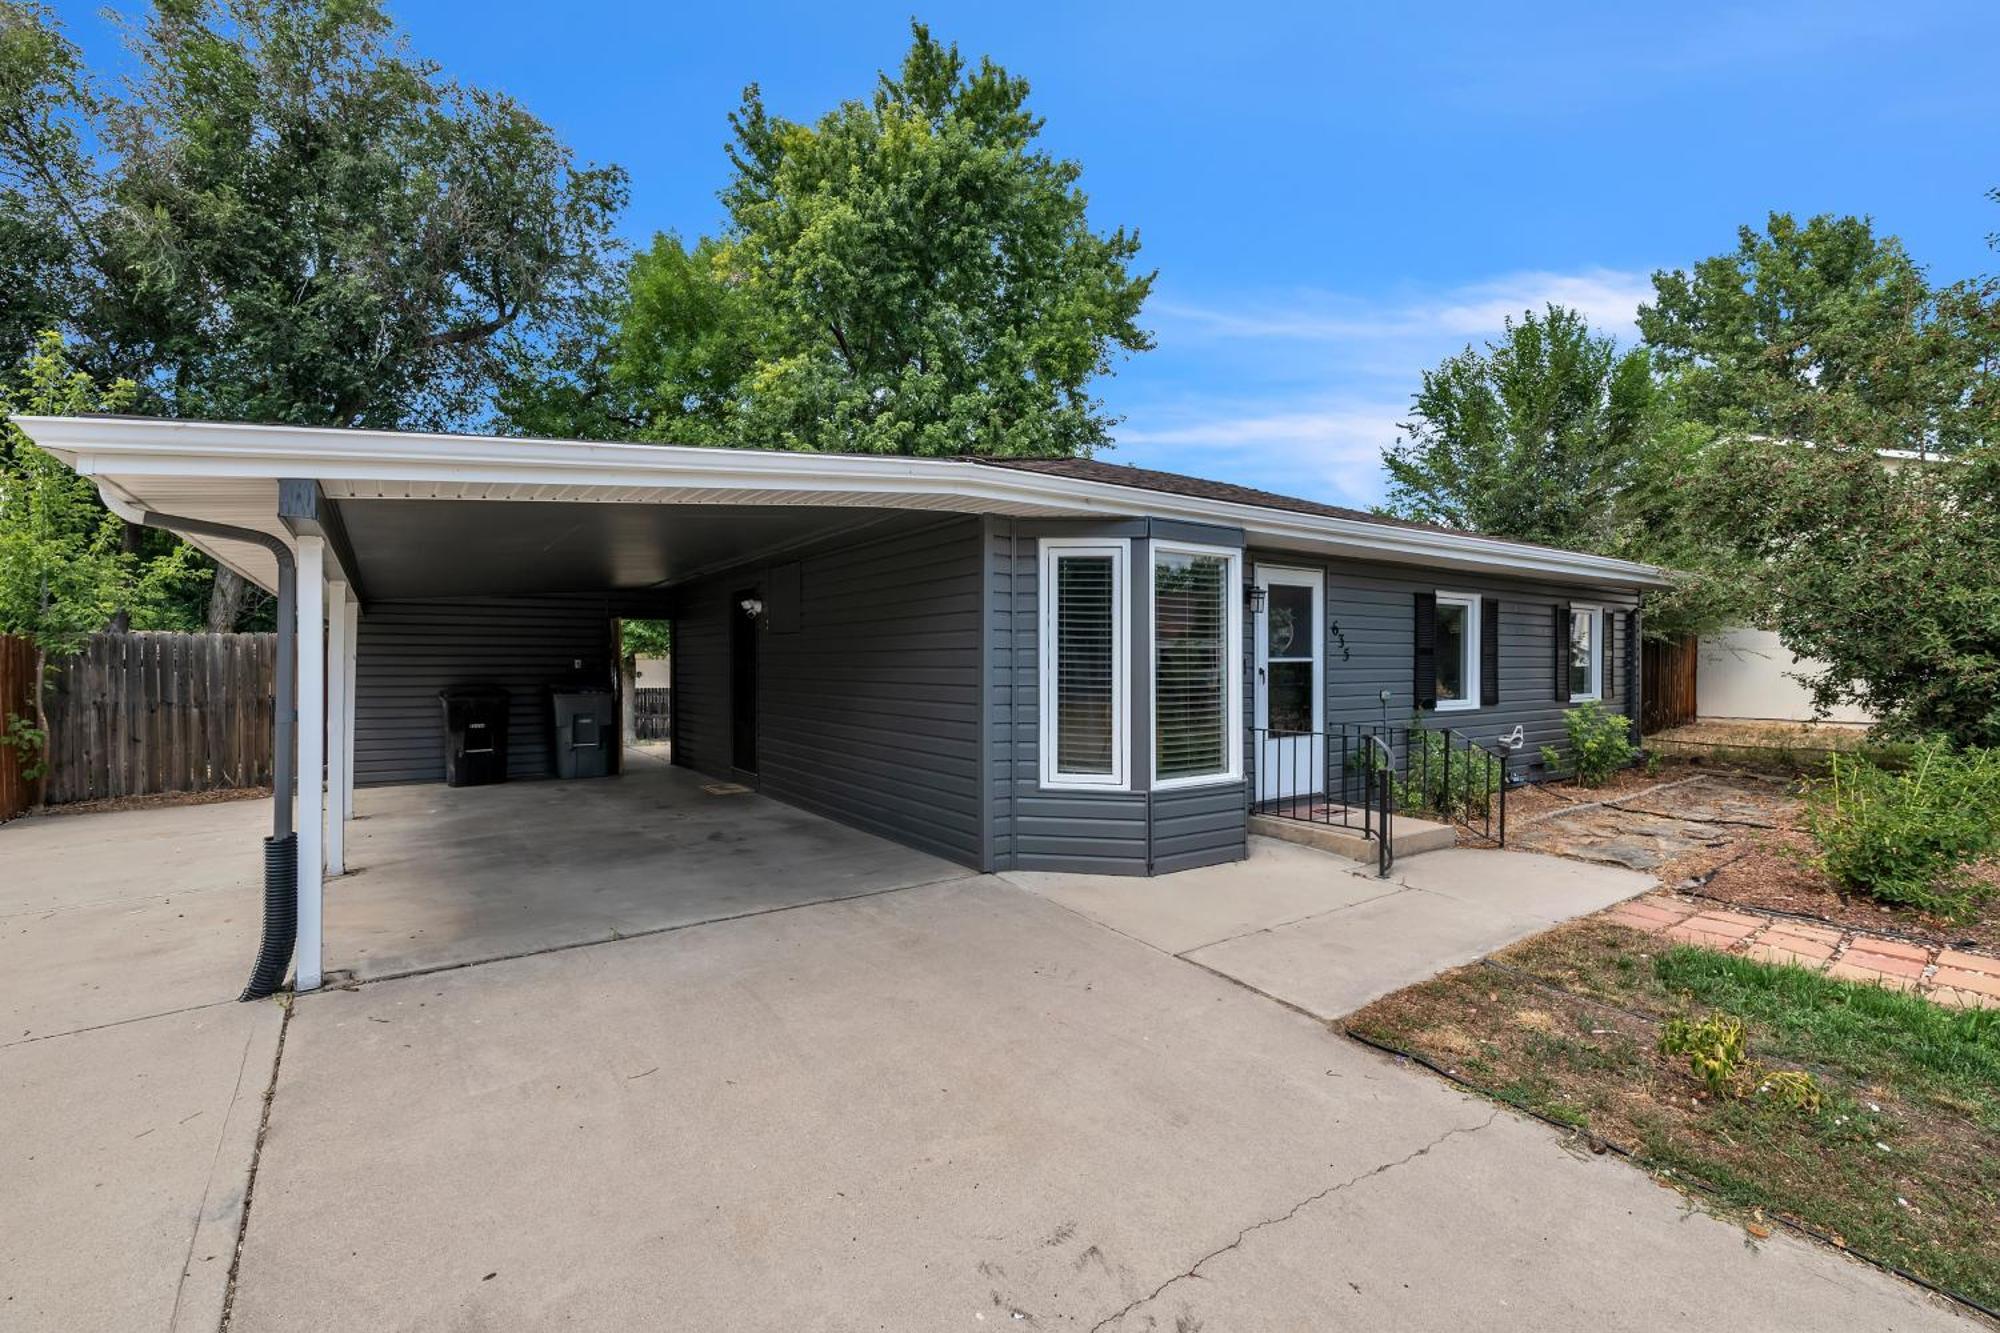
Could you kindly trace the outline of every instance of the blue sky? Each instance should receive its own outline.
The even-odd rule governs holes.
[[[1755,4],[931,4],[914,11],[973,58],[984,53],[1031,81],[1049,149],[1081,161],[1096,223],[1137,227],[1160,280],[1146,319],[1160,347],[1123,365],[1101,392],[1122,423],[1112,460],[1184,470],[1352,504],[1380,497],[1379,461],[1424,367],[1496,331],[1503,315],[1552,299],[1582,306],[1602,328],[1627,340],[1650,273],[1731,247],[1735,227],[1772,211],[1869,213],[1941,278],[2000,268],[1984,238],[2000,228],[2000,208],[1981,196],[2000,181],[1999,6],[1989,0],[1789,3]],[[555,126],[585,158],[622,163],[634,179],[625,229],[636,242],[667,228],[690,236],[718,226],[727,114],[753,80],[776,113],[804,120],[865,91],[905,48],[912,5],[550,3],[389,0],[417,49],[463,80],[507,90]],[[96,55],[110,56],[95,5],[69,5],[69,22]]]

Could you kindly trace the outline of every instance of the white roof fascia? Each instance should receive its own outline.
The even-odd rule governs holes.
[[[697,498],[714,503],[769,503],[774,492],[794,497],[825,493],[851,505],[858,493],[970,512],[1031,507],[1047,514],[1154,517],[1243,528],[1254,543],[1329,548],[1362,558],[1639,587],[1667,586],[1665,575],[1651,565],[1455,532],[1323,515],[956,460],[119,418],[18,416],[12,419],[39,445],[90,477],[310,478],[346,482],[403,482],[480,488],[486,498],[508,499],[492,487],[587,488],[611,491],[677,488],[714,493]]]

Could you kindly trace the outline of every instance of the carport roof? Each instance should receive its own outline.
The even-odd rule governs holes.
[[[1042,518],[1151,517],[1241,528],[1252,545],[1300,552],[1636,588],[1665,585],[1661,571],[1648,565],[1413,524],[1235,486],[1102,462],[918,458],[168,420],[101,416],[13,418],[34,441],[95,481],[115,511],[147,510],[289,535],[277,517],[280,480],[310,480],[332,501],[489,501],[927,511]],[[265,587],[275,577],[271,555],[247,543],[204,539],[203,548]],[[411,506],[417,521],[431,506]]]

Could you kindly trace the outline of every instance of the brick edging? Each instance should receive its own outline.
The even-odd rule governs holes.
[[[2000,957],[1914,942],[1851,927],[1813,924],[1748,908],[1708,906],[1666,891],[1656,891],[1609,908],[1602,916],[1619,924],[1681,942],[1774,963],[1798,965],[1835,977],[1910,991],[1939,1003],[1960,1007],[2000,1007]]]

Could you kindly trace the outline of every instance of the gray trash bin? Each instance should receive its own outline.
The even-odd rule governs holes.
[[[559,690],[552,693],[554,720],[556,775],[560,778],[591,778],[609,776],[615,721],[614,695],[607,689]]]

